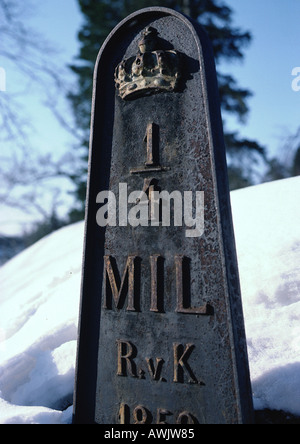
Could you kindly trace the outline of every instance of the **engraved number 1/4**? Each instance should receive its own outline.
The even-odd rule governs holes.
[[[147,124],[146,133],[143,140],[146,145],[146,159],[142,166],[136,167],[130,169],[130,174],[141,174],[153,172],[161,172],[166,171],[170,169],[170,167],[164,167],[159,164],[159,155],[160,141],[159,126],[155,123],[151,122]]]
[[[144,140],[146,142],[147,146],[147,159],[145,163],[146,166],[153,166],[158,165],[158,159],[159,137],[159,129],[158,125],[152,122],[148,123]]]

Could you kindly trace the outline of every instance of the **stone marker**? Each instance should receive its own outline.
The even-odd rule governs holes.
[[[111,33],[100,50],[95,71],[85,244],[74,410],[74,423],[125,424],[197,424],[248,423],[252,421],[252,399],[229,196],[225,154],[214,62],[208,38],[200,26],[181,14],[165,8],[154,7],[141,10],[121,22]]]

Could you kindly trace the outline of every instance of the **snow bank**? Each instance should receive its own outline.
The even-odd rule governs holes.
[[[83,233],[83,222],[60,230],[46,237],[0,268],[0,388],[0,423],[71,423],[72,409],[65,410],[73,403],[74,372],[76,349]]]
[[[80,284],[83,232],[83,222],[62,229],[43,239],[0,268],[0,423],[67,424],[71,422]],[[300,208],[299,204],[300,178],[294,178],[234,191],[231,196],[243,300],[253,394],[256,408],[281,409],[300,416]]]
[[[296,177],[248,188],[231,193],[232,206],[245,320],[252,385],[256,408],[281,409],[300,416],[300,271],[300,177]]]

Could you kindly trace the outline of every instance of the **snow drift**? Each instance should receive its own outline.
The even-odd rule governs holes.
[[[71,422],[81,270],[83,235],[83,223],[78,223],[61,229],[46,237],[14,258],[0,269],[0,423],[53,424],[67,424]],[[232,208],[238,256],[251,376],[255,409],[281,409],[300,416],[300,208],[299,204],[300,178],[293,178],[231,192]]]

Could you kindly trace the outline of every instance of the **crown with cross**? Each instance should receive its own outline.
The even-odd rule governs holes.
[[[138,43],[139,50],[137,55],[121,61],[115,71],[115,84],[119,94],[122,99],[128,99],[146,95],[158,92],[170,92],[175,90],[180,76],[180,54],[174,50],[163,50],[157,49],[158,43],[158,33],[156,29],[152,27],[148,27],[143,33],[141,39]]]

